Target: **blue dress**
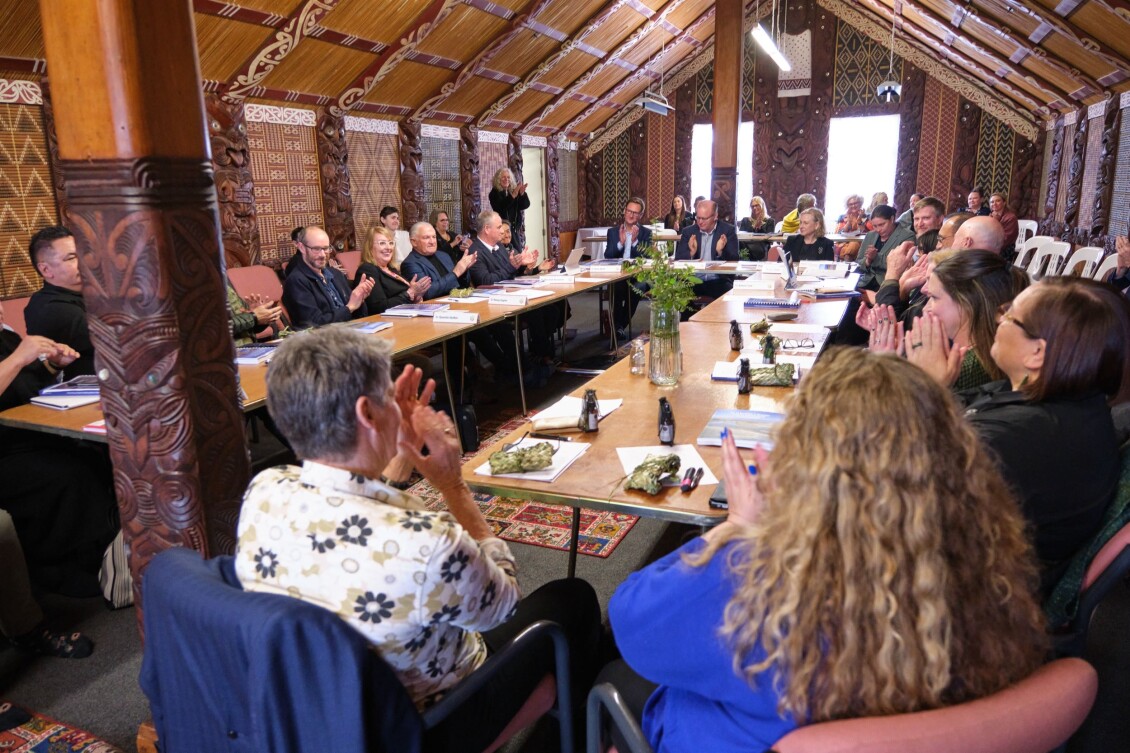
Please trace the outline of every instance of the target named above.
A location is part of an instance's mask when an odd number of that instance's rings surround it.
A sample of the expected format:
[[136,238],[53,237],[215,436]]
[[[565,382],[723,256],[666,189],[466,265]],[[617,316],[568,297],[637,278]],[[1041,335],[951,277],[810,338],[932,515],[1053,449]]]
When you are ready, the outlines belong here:
[[[757,676],[753,686],[733,671],[731,646],[719,635],[725,607],[733,595],[736,583],[727,565],[732,544],[719,551],[705,567],[691,567],[681,560],[684,553],[699,551],[705,543],[698,538],[646,568],[631,575],[618,589],[609,603],[609,616],[619,649],[628,665],[640,675],[660,686],[646,703],[641,726],[657,753],[700,751],[743,753],[766,750],[798,725],[791,715],[780,716],[777,709],[779,697],[773,686],[776,675],[772,670]],[[748,659],[756,661],[765,657],[759,646]]]

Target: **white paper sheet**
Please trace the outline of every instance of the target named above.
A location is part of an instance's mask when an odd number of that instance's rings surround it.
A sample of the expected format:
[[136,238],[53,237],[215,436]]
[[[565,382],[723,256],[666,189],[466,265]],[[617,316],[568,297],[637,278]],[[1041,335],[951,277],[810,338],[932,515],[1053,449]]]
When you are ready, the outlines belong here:
[[[564,396],[556,403],[538,412],[536,416],[539,420],[549,418],[571,418],[575,420],[579,418],[583,402],[582,398],[576,397]],[[601,420],[620,407],[623,403],[623,399],[598,399],[598,407]]]
[[700,467],[704,469],[704,474],[700,482],[700,486],[718,484],[718,479],[712,472],[699,453],[695,445],[685,444],[679,444],[672,446],[659,445],[653,446],[617,448],[617,453],[625,475],[629,474],[650,455],[664,455],[675,454],[679,456],[681,462],[679,471],[669,481],[665,481],[664,486],[678,486],[687,468],[692,467]]
[[551,465],[544,469],[525,473],[501,474],[491,474],[489,462],[483,464],[474,470],[480,475],[536,481],[552,482],[589,448],[589,443],[574,441],[559,441],[525,438],[518,443],[514,449],[529,447],[547,441],[556,446]]

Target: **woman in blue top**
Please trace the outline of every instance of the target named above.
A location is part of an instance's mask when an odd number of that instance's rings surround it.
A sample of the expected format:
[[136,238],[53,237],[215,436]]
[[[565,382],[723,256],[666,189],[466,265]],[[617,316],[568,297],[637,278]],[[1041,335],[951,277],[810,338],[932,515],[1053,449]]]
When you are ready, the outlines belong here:
[[756,451],[760,475],[750,476],[732,438],[724,435],[723,456],[729,511],[727,521],[671,555],[632,575],[610,600],[609,615],[625,663],[641,677],[616,680],[629,699],[643,687],[654,688],[642,713],[642,726],[656,751],[764,751],[796,726],[840,718],[896,714],[944,706],[990,694],[1026,676],[1042,662],[1047,644],[1035,595],[1039,580],[1018,507],[949,393],[918,368],[903,360],[854,348],[830,351],[804,380],[778,431],[773,452]]

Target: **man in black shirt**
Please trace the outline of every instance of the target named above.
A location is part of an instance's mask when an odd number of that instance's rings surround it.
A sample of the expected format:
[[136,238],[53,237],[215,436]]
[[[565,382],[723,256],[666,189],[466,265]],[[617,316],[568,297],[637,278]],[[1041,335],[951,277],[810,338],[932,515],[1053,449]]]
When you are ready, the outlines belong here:
[[65,373],[67,377],[95,374],[94,349],[90,339],[84,302],[82,296],[83,282],[79,267],[75,241],[72,233],[62,226],[48,226],[37,232],[29,243],[29,255],[33,265],[44,281],[42,288],[31,296],[24,312],[27,334],[42,336],[59,343],[66,344],[78,352],[80,357],[67,367]]

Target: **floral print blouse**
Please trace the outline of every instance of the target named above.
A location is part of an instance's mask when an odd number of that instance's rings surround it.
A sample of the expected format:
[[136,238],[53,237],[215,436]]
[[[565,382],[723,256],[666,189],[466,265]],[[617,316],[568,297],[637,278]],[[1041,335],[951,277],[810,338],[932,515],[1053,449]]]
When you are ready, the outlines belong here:
[[512,614],[520,598],[513,555],[502,540],[492,537],[477,543],[448,512],[428,512],[419,499],[374,480],[345,470],[307,461],[301,467],[281,466],[263,471],[254,478],[244,498],[238,526],[236,573],[246,590],[283,594],[312,602],[338,614],[370,641],[397,673],[412,698],[422,707],[484,663],[488,650],[478,631],[496,627]]

